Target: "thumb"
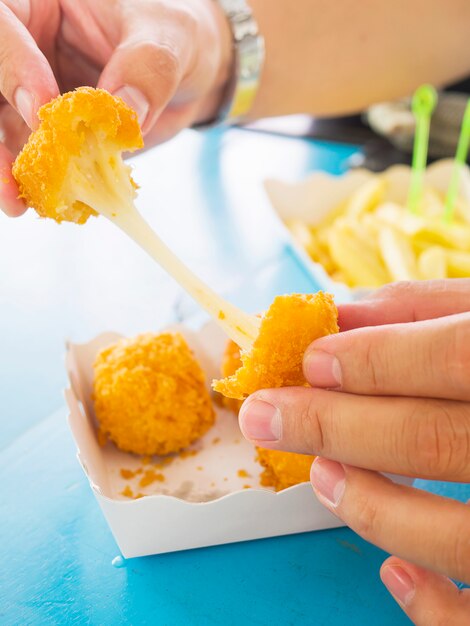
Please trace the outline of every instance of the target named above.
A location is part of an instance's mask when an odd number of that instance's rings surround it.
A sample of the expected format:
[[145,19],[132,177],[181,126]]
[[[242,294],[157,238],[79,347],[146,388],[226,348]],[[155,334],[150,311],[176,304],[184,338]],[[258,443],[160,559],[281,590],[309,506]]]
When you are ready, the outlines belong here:
[[380,574],[382,581],[397,602],[416,626],[441,626],[446,623],[455,626],[468,626],[470,622],[470,589],[460,589],[449,578],[424,569],[401,559],[392,556],[383,563]]

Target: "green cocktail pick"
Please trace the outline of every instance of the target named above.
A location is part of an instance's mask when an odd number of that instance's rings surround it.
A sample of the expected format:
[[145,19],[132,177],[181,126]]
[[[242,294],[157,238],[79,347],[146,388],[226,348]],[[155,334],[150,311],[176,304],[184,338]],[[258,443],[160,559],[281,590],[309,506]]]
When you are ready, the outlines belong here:
[[408,200],[408,206],[411,212],[416,213],[422,196],[423,186],[423,176],[426,168],[429,136],[430,119],[437,102],[437,91],[430,85],[421,85],[415,92],[412,99],[412,111],[416,120],[416,127],[413,152],[411,178]]
[[461,129],[456,152],[452,174],[445,202],[444,221],[448,223],[452,221],[455,203],[457,198],[459,187],[461,172],[466,163],[470,142],[470,99],[468,99],[462,122]]

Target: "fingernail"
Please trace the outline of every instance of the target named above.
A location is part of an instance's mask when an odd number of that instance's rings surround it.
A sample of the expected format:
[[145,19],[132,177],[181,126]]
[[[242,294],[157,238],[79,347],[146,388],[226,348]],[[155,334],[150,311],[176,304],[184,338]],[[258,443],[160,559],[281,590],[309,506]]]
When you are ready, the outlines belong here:
[[401,566],[386,566],[382,571],[381,576],[382,581],[389,591],[395,598],[398,602],[407,607],[411,602],[415,593],[415,584],[410,576]]
[[114,92],[114,95],[123,99],[126,104],[136,111],[139,122],[139,126],[143,127],[146,118],[149,110],[149,103],[141,91],[134,87],[126,85]]
[[345,480],[345,472],[343,467],[340,463],[322,458],[316,457],[312,465],[310,477],[313,486],[318,495],[333,507],[337,507],[340,502],[345,490],[346,481]]
[[304,364],[304,374],[312,386],[328,388],[336,388],[341,386],[342,382],[342,377],[341,366],[338,359],[333,355],[321,350],[317,350],[313,349],[305,355]]
[[282,421],[279,409],[266,401],[256,400],[249,400],[242,405],[239,415],[239,419],[240,427],[246,439],[258,441],[273,442],[281,440],[282,428]]
[[15,106],[20,114],[23,118],[27,125],[32,129],[34,122],[34,98],[33,94],[26,89],[22,87],[18,87],[14,94],[14,100]]

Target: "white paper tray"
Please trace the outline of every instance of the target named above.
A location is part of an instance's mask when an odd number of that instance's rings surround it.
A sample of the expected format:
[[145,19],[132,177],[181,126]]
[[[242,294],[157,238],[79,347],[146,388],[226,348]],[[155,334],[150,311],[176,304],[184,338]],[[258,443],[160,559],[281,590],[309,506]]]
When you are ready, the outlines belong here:
[[[343,283],[333,281],[319,263],[314,262],[295,240],[285,225],[286,220],[299,219],[311,225],[315,225],[369,179],[381,175],[386,175],[388,183],[383,200],[406,204],[410,180],[411,167],[403,165],[395,165],[380,173],[374,173],[364,169],[351,170],[337,177],[320,171],[313,172],[302,181],[288,182],[272,179],[265,180],[265,189],[276,214],[279,218],[295,251],[301,262],[310,273],[320,288],[333,294],[339,303],[361,298],[369,289],[352,289]],[[430,165],[425,174],[425,184],[441,192],[446,193],[450,180],[454,162],[452,159],[442,159]],[[470,176],[468,168],[463,168],[460,183],[460,195],[470,200]]]
[[[260,465],[255,461],[255,448],[241,436],[236,418],[233,413],[214,404],[217,416],[215,425],[194,447],[199,453],[182,459],[177,458],[169,465],[160,470],[165,476],[165,483],[155,483],[146,489],[136,487],[135,491],[157,494],[131,501],[120,494],[123,487],[133,481],[123,480],[119,474],[121,468],[134,470],[143,464],[139,457],[119,451],[110,442],[103,447],[98,444],[92,398],[92,364],[98,350],[117,339],[118,335],[106,332],[87,344],[68,344],[66,363],[71,387],[66,390],[66,398],[70,411],[69,422],[78,450],[78,458],[90,483],[91,487],[122,553],[127,558],[213,545],[335,527],[343,524],[318,503],[308,482],[277,493],[259,486]],[[226,340],[215,324],[209,323],[198,334],[180,326],[171,327],[183,334],[204,368],[208,381],[219,375],[219,364]],[[251,477],[238,477],[238,469],[244,469]],[[247,483],[254,488],[243,488]]]
[[[134,489],[151,495],[135,500],[126,498],[120,493],[128,482],[119,475],[120,468],[133,470],[142,466],[142,458],[120,451],[109,442],[103,447],[99,445],[91,395],[93,374],[92,364],[98,350],[116,340],[120,335],[105,333],[86,344],[68,344],[66,362],[70,385],[65,394],[70,411],[69,422],[78,450],[78,458],[122,554],[127,558],[342,526],[342,522],[326,510],[318,501],[308,483],[297,485],[278,493],[259,486],[260,465],[255,461],[255,448],[241,436],[236,418],[233,413],[214,404],[216,411],[216,424],[194,447],[198,454],[177,459],[159,471],[165,474],[165,482]],[[205,371],[208,382],[219,375],[220,360],[227,339],[212,321],[196,333],[182,326],[174,326],[167,330],[182,332]],[[241,468],[249,474],[248,478],[237,475]],[[248,483],[251,489],[243,488]]]

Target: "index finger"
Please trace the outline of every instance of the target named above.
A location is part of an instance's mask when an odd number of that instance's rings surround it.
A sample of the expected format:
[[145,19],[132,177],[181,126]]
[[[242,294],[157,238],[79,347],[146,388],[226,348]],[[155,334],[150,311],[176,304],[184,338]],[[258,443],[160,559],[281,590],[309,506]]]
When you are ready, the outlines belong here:
[[59,91],[53,72],[46,58],[39,48],[28,30],[9,8],[0,2],[0,31],[2,35],[0,39],[0,92],[11,105],[18,111],[30,128],[35,128],[37,124],[37,111],[39,107],[58,95]]
[[380,289],[364,300],[352,303],[338,305],[339,319],[339,324],[341,331],[349,330],[366,326],[372,326],[419,321],[441,317],[470,311],[470,279],[448,279],[444,280],[407,282],[401,282],[388,285]]

